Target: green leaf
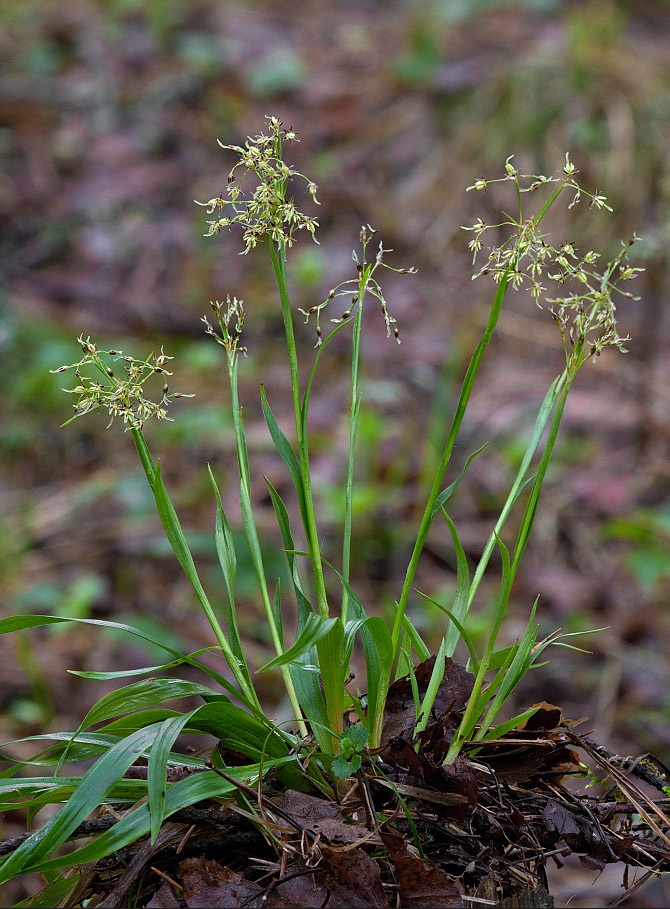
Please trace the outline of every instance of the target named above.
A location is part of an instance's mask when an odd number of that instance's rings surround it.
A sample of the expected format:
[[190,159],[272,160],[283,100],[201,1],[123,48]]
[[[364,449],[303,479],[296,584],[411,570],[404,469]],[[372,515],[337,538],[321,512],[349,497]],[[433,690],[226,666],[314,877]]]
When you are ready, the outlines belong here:
[[246,667],[246,661],[240,640],[235,606],[234,591],[237,563],[233,537],[224,511],[220,493],[210,466],[208,465],[209,474],[216,500],[215,541],[217,553],[227,591],[229,603],[228,636],[231,649],[242,665]]
[[292,478],[298,497],[301,514],[305,525],[307,513],[301,468],[297,456],[277,422],[268,404],[263,384],[261,384],[261,403],[266,422],[272,439]]
[[59,874],[48,886],[36,895],[27,897],[19,902],[14,904],[14,909],[44,909],[50,909],[63,903],[78,883],[82,874],[78,872],[70,875],[66,878]]
[[[459,637],[463,635],[462,629],[468,610],[468,604],[470,589],[470,574],[466,556],[454,523],[444,509],[442,509],[443,516],[449,528],[457,557],[457,578],[455,598],[452,607],[453,616],[452,621],[453,625],[447,631],[445,638],[447,656],[453,656]],[[473,651],[468,644],[472,656]]]
[[266,757],[275,758],[286,757],[290,747],[294,746],[295,740],[268,721],[259,719],[231,702],[228,698],[222,697],[197,709],[189,720],[188,730],[210,734],[219,739],[229,748],[244,753],[253,761],[260,761]]
[[283,622],[283,618],[281,606],[281,583],[278,577],[273,598],[273,614],[281,646],[284,647]]
[[403,625],[407,633],[420,661],[424,661],[430,657],[430,651],[422,639],[409,618],[405,615],[403,618]]
[[331,770],[336,779],[343,780],[359,771],[362,761],[361,755],[354,754],[348,761],[342,754],[338,754],[331,763]]
[[[306,652],[289,665],[289,671],[300,703],[321,748],[325,751],[330,750],[332,738],[328,730],[328,716],[321,687],[316,647]],[[315,614],[312,606],[304,593],[298,567],[298,563],[287,510],[281,497],[266,477],[265,479],[275,510],[298,607],[298,626],[296,634],[299,634],[311,615]]]
[[[0,870],[0,881],[9,880],[16,873],[38,870],[42,872],[68,865],[83,864],[97,860],[121,849],[150,832],[151,819],[148,804],[142,804],[95,840],[67,855],[44,861],[45,850],[26,850],[21,857],[20,870],[13,870],[19,863],[14,862],[7,875],[7,862]],[[169,785],[165,802],[164,817],[168,818],[177,810],[211,798],[221,798],[236,792],[236,787],[213,771],[204,771],[190,776]],[[258,780],[259,766],[227,768],[228,775],[252,785]],[[296,760],[292,756],[279,760],[266,762],[266,769]],[[69,804],[59,812],[54,820],[68,808]],[[32,842],[32,837],[18,849]],[[16,858],[15,852],[9,861]],[[33,836],[43,833],[43,829]]]
[[[438,601],[417,589],[417,593],[426,600],[446,614],[454,625],[463,641],[466,645],[470,654],[470,659],[474,667],[474,671],[477,672],[478,663],[479,663],[473,641],[465,628],[457,618],[454,613]],[[445,635],[444,641],[448,640]]]
[[489,730],[481,741],[488,741],[498,739],[514,729],[519,727],[523,722],[534,715],[539,709],[539,707],[533,707],[505,722]]
[[82,722],[80,729],[85,729],[94,724],[125,713],[129,713],[166,702],[192,696],[204,696],[214,694],[211,689],[198,683],[172,678],[155,678],[134,683],[103,696],[90,710]]
[[155,468],[154,479],[154,491],[158,513],[166,535],[172,549],[201,603],[209,606],[209,602],[201,583],[189,548],[176,513],[163,482],[160,470],[160,460]]
[[161,724],[153,742],[149,756],[147,774],[147,783],[151,824],[151,843],[154,843],[164,819],[164,811],[167,783],[167,769],[168,761],[173,744],[193,715],[197,713],[197,709],[182,716],[166,720]]
[[[71,674],[84,678],[92,680],[109,680],[123,678],[160,672],[183,664],[188,661],[188,657],[184,658],[179,658],[165,664],[137,669],[105,672],[88,671],[66,670]],[[190,659],[205,653],[220,649],[217,647],[207,647],[189,654]]]
[[[4,883],[13,877],[28,870],[38,869],[46,857],[66,841],[71,833],[91,812],[95,810],[111,787],[124,775],[132,763],[151,745],[160,725],[155,724],[136,732],[118,742],[97,761],[84,777],[64,807],[38,831],[20,845],[16,851],[7,857],[0,868],[0,883]],[[71,864],[70,855],[60,860],[61,864]]]
[[262,666],[258,671],[267,671],[290,663],[307,652],[320,640],[333,629],[336,624],[342,621],[338,618],[325,618],[313,612],[305,622],[293,645],[287,650]]
[[360,724],[356,724],[347,728],[343,735],[343,739],[347,738],[358,752],[366,745],[368,738],[368,731],[364,725]]
[[376,725],[381,723],[385,704],[385,697],[393,665],[393,648],[390,631],[385,621],[379,616],[367,617],[361,626],[360,632],[364,647],[366,667],[368,707],[368,729],[371,735]]
[[487,442],[468,457],[462,469],[455,480],[437,496],[432,508],[430,518],[432,521],[442,507],[454,493],[473,459],[489,444]]
[[241,696],[239,691],[222,676],[202,663],[180,653],[159,640],[155,639],[133,627],[120,623],[104,620],[31,614],[33,615],[16,615],[0,621],[0,634],[11,633],[21,630],[66,622],[70,622],[111,628],[124,631],[135,636],[158,646],[182,661],[199,669],[206,673],[227,691],[237,697]]
[[429,719],[439,687],[444,678],[445,666],[445,640],[443,639],[437,654],[427,689],[419,711],[417,714],[417,721],[415,729],[416,733],[423,731],[425,729]]

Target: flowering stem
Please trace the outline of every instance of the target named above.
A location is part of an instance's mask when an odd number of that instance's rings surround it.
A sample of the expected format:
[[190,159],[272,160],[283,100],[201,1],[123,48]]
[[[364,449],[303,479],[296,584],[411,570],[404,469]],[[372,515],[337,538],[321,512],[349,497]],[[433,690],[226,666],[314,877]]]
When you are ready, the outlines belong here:
[[[360,274],[358,297],[358,305],[353,324],[352,347],[352,372],[349,451],[345,498],[345,512],[343,542],[342,573],[345,581],[350,582],[350,563],[352,520],[352,507],[355,449],[360,403],[360,397],[358,387],[363,298],[366,292],[369,269],[365,267]],[[341,614],[342,622],[346,623],[348,607],[348,591],[343,587]]]
[[[278,655],[283,653],[284,649],[274,616],[267,585],[258,535],[250,502],[250,478],[246,442],[238,394],[237,369],[237,351],[228,353],[228,367],[231,392],[232,410],[240,479],[240,496],[244,533],[256,572],[262,600],[275,649]],[[288,666],[283,664],[280,668],[288,696],[301,734],[306,737],[307,731],[302,712]]]
[[476,712],[481,700],[481,693],[485,675],[488,670],[499,630],[504,617],[511,588],[522,556],[529,538],[535,516],[540,493],[561,423],[568,394],[576,371],[567,376],[557,401],[550,427],[547,440],[518,534],[514,551],[507,577],[504,581],[492,629],[489,636],[484,654],[480,662],[473,689],[457,733],[453,736],[445,761],[446,765],[453,763],[472,731],[477,720]]
[[433,510],[445,474],[470,396],[476,375],[491,337],[495,329],[510,278],[509,268],[501,279],[494,300],[484,333],[473,355],[464,379],[458,403],[441,459],[439,463],[418,533],[417,538],[407,570],[404,584],[397,607],[392,635],[392,642],[394,650],[394,672],[399,658],[404,615],[419,559],[429,530],[434,517]]
[[[286,277],[286,266],[285,249],[270,242],[270,252],[281,303],[288,351],[299,460],[305,506],[303,519],[308,549],[313,571],[318,613],[326,619],[329,615],[329,611],[316,524],[309,464],[308,442],[303,409],[301,404],[297,355]],[[330,728],[334,733],[341,734],[343,727],[343,713],[342,654],[335,635],[331,631],[316,643]],[[333,750],[339,749],[339,739],[332,737]]]

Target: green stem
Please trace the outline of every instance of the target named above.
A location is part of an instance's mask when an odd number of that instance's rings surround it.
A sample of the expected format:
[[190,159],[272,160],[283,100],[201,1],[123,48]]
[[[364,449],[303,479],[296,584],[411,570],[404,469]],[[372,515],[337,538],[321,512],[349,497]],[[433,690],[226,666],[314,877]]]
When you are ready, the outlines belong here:
[[[270,242],[270,253],[280,298],[288,351],[297,442],[305,508],[303,519],[305,534],[313,572],[318,612],[323,617],[329,617],[329,612],[315,514],[309,462],[309,454],[304,412],[301,404],[297,353],[287,285],[285,249]],[[316,646],[320,665],[330,729],[336,734],[332,738],[333,752],[339,749],[339,736],[343,729],[343,708],[344,688],[341,681],[341,651],[337,644],[337,637],[332,632],[320,639]]]
[[548,466],[550,462],[561,423],[567,398],[575,373],[567,376],[556,405],[552,419],[545,447],[517,537],[513,557],[504,581],[497,610],[484,654],[480,662],[472,693],[471,694],[458,731],[452,740],[445,761],[448,765],[454,762],[476,721],[475,712],[479,703],[485,674],[488,670],[499,630],[505,614],[511,588],[522,556],[528,541],[535,517],[539,497]]
[[397,663],[404,615],[419,559],[429,530],[434,518],[433,511],[434,504],[440,492],[440,489],[467,406],[475,379],[484,354],[496,326],[510,278],[508,269],[498,287],[484,333],[472,357],[462,385],[461,393],[440,462],[438,466],[418,533],[417,538],[407,570],[403,588],[396,612],[392,636],[392,642],[394,650],[394,670]]
[[[258,535],[251,507],[246,507],[250,500],[250,477],[246,441],[238,394],[237,369],[237,353],[233,352],[228,354],[228,367],[231,392],[232,409],[240,479],[240,494],[244,533],[256,572],[262,600],[276,653],[280,655],[285,652],[275,619],[267,585]],[[308,732],[294,685],[287,664],[280,667],[286,689],[301,735],[307,736]]]
[[[345,580],[348,584],[350,577],[351,535],[352,531],[352,510],[354,471],[355,449],[360,402],[359,393],[359,377],[360,343],[363,306],[363,299],[366,291],[369,269],[364,267],[360,275],[357,308],[353,326],[352,343],[352,351],[350,425],[349,450],[345,497],[345,513],[343,539],[342,573]],[[343,586],[341,613],[342,622],[346,624],[349,598],[346,587]]]
[[288,351],[298,451],[303,483],[306,508],[305,521],[305,532],[314,574],[319,614],[327,618],[329,613],[315,517],[309,462],[308,442],[304,424],[300,395],[298,363],[292,317],[286,279],[285,260],[285,251],[283,247],[276,249],[274,244],[270,242],[270,251],[281,302]]

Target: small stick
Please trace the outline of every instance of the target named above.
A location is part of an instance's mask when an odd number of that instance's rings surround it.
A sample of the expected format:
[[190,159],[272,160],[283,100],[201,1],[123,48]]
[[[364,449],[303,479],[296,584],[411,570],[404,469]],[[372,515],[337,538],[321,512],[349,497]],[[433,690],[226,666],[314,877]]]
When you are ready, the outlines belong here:
[[171,877],[154,866],[150,866],[151,870],[157,875],[163,879],[175,888],[182,894],[184,890],[183,886],[178,883]]

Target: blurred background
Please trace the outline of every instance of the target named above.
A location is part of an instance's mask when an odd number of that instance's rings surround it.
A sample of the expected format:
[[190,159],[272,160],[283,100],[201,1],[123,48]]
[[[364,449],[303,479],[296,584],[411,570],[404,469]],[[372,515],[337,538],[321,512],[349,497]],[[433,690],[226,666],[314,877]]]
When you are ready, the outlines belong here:
[[[529,548],[517,580],[506,641],[521,633],[536,594],[542,631],[608,629],[583,640],[591,655],[553,650],[551,664],[530,675],[516,706],[549,699],[616,753],[670,757],[670,557],[670,359],[667,305],[670,226],[670,8],[665,1],[328,0],[235,2],[199,0],[6,0],[0,4],[0,271],[0,585],[3,615],[40,612],[126,621],[187,652],[211,643],[209,629],[166,544],[130,438],[100,415],[60,429],[73,404],[50,369],[79,359],[78,334],[138,356],[163,347],[174,360],[173,389],[197,395],[172,407],[175,423],[148,424],[146,434],[166,478],[213,603],[225,604],[213,543],[213,504],[206,463],[219,479],[231,523],[239,526],[237,475],[223,352],[201,330],[210,299],[244,297],[247,313],[240,381],[258,511],[270,576],[285,576],[264,475],[291,501],[289,482],[268,437],[258,400],[261,380],[287,433],[292,421],[279,306],[264,255],[239,256],[239,237],[204,238],[206,214],[192,202],[221,194],[233,159],[217,146],[262,131],[264,114],[277,115],[301,137],[286,158],[319,185],[319,246],[304,238],[290,253],[293,304],[307,309],[355,271],[350,257],[363,222],[378,230],[394,266],[417,266],[417,277],[388,275],[384,288],[403,343],[387,340],[382,313],[368,300],[362,356],[366,403],[361,417],[352,575],[365,608],[385,614],[398,595],[417,523],[417,503],[443,438],[465,366],[484,324],[495,287],[484,278],[474,282],[464,226],[515,205],[506,192],[464,193],[479,176],[499,176],[509,154],[524,172],[559,173],[569,150],[583,186],[604,192],[615,213],[562,208],[548,226],[557,245],[566,240],[613,257],[635,230],[640,300],[620,306],[620,333],[632,335],[627,356],[610,351],[582,370],[571,397]],[[452,464],[452,475],[485,440],[490,443],[469,469],[450,510],[472,564],[485,544],[518,465],[539,404],[564,358],[556,325],[525,293],[509,294],[496,338],[486,356]],[[160,649],[83,626],[5,637],[0,642],[1,739],[75,726],[106,685],[69,676],[66,669],[116,669],[162,662]],[[325,554],[338,562],[347,438],[348,346],[343,333],[325,356],[312,399],[313,453]],[[447,528],[437,527],[430,539],[415,587],[443,599],[455,590],[455,560]],[[268,644],[250,563],[239,548],[238,583],[243,636],[255,665],[267,659]],[[477,642],[484,641],[498,578],[493,564],[467,626]],[[422,634],[437,642],[443,619],[417,599],[411,607]],[[556,879],[573,896],[593,882],[593,871]],[[312,363],[313,325],[298,326],[303,367]],[[257,677],[269,710],[279,712],[272,677]],[[598,884],[603,900],[620,894],[620,880],[604,876]],[[11,816],[2,836],[19,832]]]

